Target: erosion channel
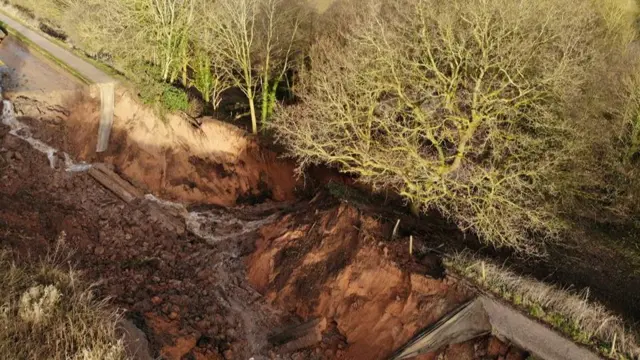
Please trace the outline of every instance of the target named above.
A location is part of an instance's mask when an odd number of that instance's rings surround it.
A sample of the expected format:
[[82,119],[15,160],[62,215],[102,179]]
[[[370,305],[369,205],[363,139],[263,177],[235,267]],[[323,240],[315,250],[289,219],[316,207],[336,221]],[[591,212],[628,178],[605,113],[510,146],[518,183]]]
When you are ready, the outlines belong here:
[[[207,118],[198,129],[175,114],[162,119],[137,101],[135,93],[123,86],[117,89],[114,125],[108,152],[94,153],[100,106],[86,86],[13,39],[1,43],[0,56],[8,59],[2,83],[3,96],[0,132],[0,243],[18,256],[19,261],[31,261],[43,256],[61,240],[74,251],[67,263],[81,271],[95,284],[97,296],[111,298],[113,305],[125,310],[125,319],[141,330],[150,345],[137,358],[192,359],[385,359],[415,335],[473,297],[473,293],[444,274],[438,258],[426,257],[407,266],[404,247],[387,242],[391,228],[374,215],[338,200],[295,177],[292,165],[234,126]],[[523,360],[525,352],[488,335],[464,343],[448,345],[420,358],[472,359],[504,357]],[[137,195],[130,201],[124,201],[95,180],[91,170],[100,168],[127,181]]]

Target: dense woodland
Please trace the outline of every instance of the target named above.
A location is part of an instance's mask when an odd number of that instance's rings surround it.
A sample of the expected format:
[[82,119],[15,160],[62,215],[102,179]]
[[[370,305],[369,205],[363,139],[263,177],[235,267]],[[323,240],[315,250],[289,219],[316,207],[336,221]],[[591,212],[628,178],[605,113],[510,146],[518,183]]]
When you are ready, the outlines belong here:
[[539,253],[544,242],[562,240],[579,222],[631,223],[639,212],[640,187],[637,156],[640,149],[640,63],[636,3],[632,0],[338,0],[322,14],[301,0],[10,0],[53,28],[89,55],[114,67],[137,85],[144,101],[162,103],[171,110],[189,110],[188,92],[195,92],[214,110],[230,89],[242,92],[253,132],[269,131],[298,159],[301,169],[314,163],[335,166],[376,190],[391,190],[401,194],[416,211],[436,210],[495,246],[506,246],[529,253]]

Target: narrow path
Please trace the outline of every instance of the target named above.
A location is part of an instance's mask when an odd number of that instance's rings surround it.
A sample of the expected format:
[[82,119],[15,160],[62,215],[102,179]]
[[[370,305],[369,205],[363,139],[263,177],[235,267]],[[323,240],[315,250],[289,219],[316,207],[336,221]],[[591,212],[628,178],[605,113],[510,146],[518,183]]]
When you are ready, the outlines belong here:
[[96,152],[103,152],[107,150],[113,121],[115,102],[115,87],[116,81],[111,77],[88,62],[77,56],[14,19],[0,11],[0,19],[8,28],[9,34],[21,38],[27,42],[30,47],[33,47],[56,60],[57,63],[67,71],[78,77],[89,84],[95,84],[98,88],[100,93],[101,109],[101,113],[96,150]]
[[86,84],[76,77],[63,71],[54,63],[41,56],[35,56],[30,48],[14,36],[9,36],[0,43],[0,59],[6,67],[2,70],[2,87],[5,95],[9,98],[16,96],[24,96],[42,98],[50,102],[57,101],[62,96],[68,96],[86,88]]

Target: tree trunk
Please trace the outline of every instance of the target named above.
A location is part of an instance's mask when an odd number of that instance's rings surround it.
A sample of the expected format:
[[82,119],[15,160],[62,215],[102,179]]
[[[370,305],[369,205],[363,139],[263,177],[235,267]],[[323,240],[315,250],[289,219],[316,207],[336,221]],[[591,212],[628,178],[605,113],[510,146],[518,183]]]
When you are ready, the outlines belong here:
[[168,60],[163,64],[163,75],[162,80],[166,82],[169,78],[170,68],[170,64]]
[[268,109],[269,105],[269,91],[270,91],[268,83],[268,77],[267,79],[265,75],[265,79],[263,81],[262,91],[261,112],[261,118],[262,124],[265,124],[267,120],[269,113]]
[[257,118],[255,106],[255,100],[253,96],[248,96],[250,111],[252,126],[252,131],[253,135],[258,133],[257,124]]

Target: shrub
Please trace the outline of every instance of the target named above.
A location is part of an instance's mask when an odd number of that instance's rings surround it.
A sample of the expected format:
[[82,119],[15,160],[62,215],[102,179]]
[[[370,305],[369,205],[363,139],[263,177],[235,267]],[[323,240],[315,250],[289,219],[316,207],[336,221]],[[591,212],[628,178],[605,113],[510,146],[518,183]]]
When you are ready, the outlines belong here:
[[189,107],[189,101],[187,93],[184,91],[175,87],[167,86],[164,91],[162,97],[162,103],[167,110],[174,111],[186,111]]
[[0,250],[0,358],[4,359],[99,360],[126,360],[125,347],[116,330],[120,315],[107,307],[106,302],[97,300],[92,293],[91,288],[82,282],[75,271],[64,271],[59,268],[60,253],[56,252],[40,263],[14,263],[9,253]]
[[629,89],[622,85],[636,66],[627,49],[635,34],[633,23],[618,1],[524,0],[428,0],[408,1],[357,0],[341,2],[326,16],[330,19],[310,52],[310,68],[301,74],[298,105],[281,109],[272,124],[279,138],[304,165],[320,163],[332,163],[378,189],[393,189],[424,210],[434,208],[455,220],[463,229],[471,229],[491,244],[536,252],[540,246],[536,239],[555,239],[565,226],[559,214],[575,205],[574,200],[584,189],[602,184],[597,172],[603,159],[609,159],[624,125],[620,113]]

